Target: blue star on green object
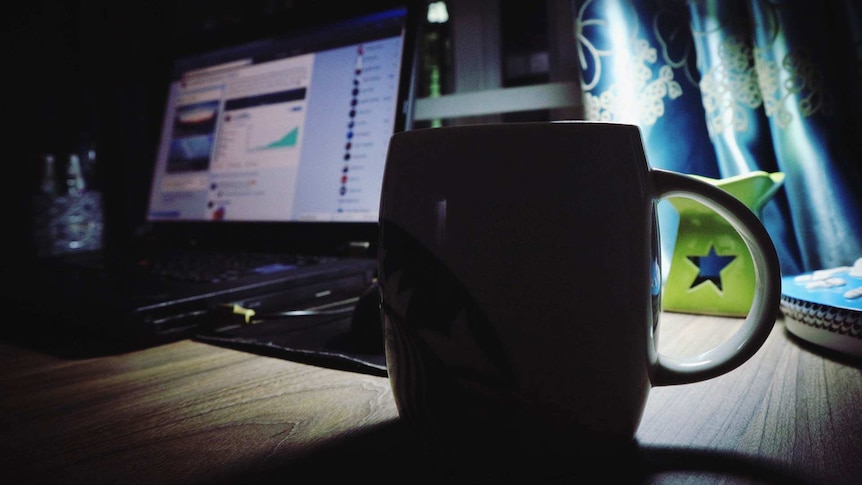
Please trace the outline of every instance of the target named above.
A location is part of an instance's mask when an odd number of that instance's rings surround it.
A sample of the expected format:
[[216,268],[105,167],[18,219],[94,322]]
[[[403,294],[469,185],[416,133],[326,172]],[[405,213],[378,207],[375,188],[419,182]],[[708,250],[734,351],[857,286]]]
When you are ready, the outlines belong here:
[[716,254],[714,246],[711,246],[708,254],[704,256],[688,256],[686,257],[699,268],[699,272],[691,286],[691,289],[707,281],[711,281],[720,291],[723,290],[720,273],[724,268],[734,260],[737,256],[720,256]]

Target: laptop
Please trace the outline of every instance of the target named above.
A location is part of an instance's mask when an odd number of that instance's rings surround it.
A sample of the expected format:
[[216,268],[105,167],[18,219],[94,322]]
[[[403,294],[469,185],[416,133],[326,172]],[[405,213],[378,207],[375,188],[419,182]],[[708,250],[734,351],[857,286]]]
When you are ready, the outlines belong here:
[[[380,191],[390,135],[410,128],[418,19],[417,2],[377,0],[340,5],[325,14],[291,10],[250,25],[240,25],[213,36],[200,36],[179,45],[171,63],[164,110],[148,198],[145,232],[120,258],[88,253],[73,254],[42,264],[41,275],[30,285],[16,284],[4,292],[35,312],[85,327],[108,339],[145,346],[186,338],[220,323],[213,310],[233,303],[258,312],[326,309],[354,301],[373,283]],[[231,269],[194,269],[188,255],[206,262],[230,261]]]

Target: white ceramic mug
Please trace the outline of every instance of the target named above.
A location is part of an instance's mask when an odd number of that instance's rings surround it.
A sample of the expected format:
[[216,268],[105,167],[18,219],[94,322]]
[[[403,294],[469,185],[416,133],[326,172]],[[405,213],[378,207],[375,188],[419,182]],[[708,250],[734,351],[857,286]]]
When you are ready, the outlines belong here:
[[[780,269],[773,243],[758,218],[741,202],[720,189],[686,175],[649,168],[639,129],[631,125],[587,122],[492,124],[415,130],[396,134],[390,143],[381,199],[379,271],[388,370],[400,417],[437,450],[462,455],[489,448],[515,453],[569,453],[633,442],[650,387],[695,382],[729,372],[750,358],[762,345],[777,319],[780,297]],[[755,261],[757,289],[748,317],[736,335],[703,355],[675,359],[657,352],[661,280],[656,204],[668,196],[690,197],[711,207],[726,218],[743,237]]]

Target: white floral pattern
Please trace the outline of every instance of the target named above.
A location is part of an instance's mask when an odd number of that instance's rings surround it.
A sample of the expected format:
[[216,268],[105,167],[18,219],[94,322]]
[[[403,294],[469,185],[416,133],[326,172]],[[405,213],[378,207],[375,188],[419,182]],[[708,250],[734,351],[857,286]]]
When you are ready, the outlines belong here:
[[780,65],[772,59],[768,50],[757,47],[754,52],[754,62],[767,116],[774,119],[780,128],[787,128],[793,120],[793,116],[786,106],[787,100],[792,98],[798,100],[798,111],[802,117],[809,117],[819,112],[828,115],[833,113],[832,99],[824,89],[822,75],[813,60],[811,52],[806,49],[799,49],[790,52],[784,56]]
[[[674,99],[683,94],[682,86],[674,79],[674,70],[670,65],[658,63],[657,49],[646,40],[638,37],[636,31],[629,49],[625,52],[616,52],[597,49],[584,33],[584,27],[598,27],[609,28],[608,22],[600,19],[585,19],[584,14],[590,2],[585,2],[580,11],[576,22],[579,56],[583,69],[590,62],[595,70],[591,79],[582,81],[586,119],[598,121],[619,121],[632,122],[642,126],[652,126],[665,112],[665,98]],[[621,81],[612,83],[596,95],[591,91],[598,85],[602,75],[602,59],[614,55],[625,72],[615,72],[614,76]]]
[[749,117],[747,109],[755,109],[761,106],[763,101],[758,83],[758,74],[755,67],[750,43],[742,37],[732,36],[724,40],[719,49],[719,59],[702,77],[700,84],[703,103],[706,113],[707,128],[710,138],[729,129],[742,133],[750,128]]
[[653,125],[664,113],[664,97],[673,99],[682,95],[682,88],[674,78],[673,68],[664,64],[659,68],[655,80],[650,65],[656,63],[656,49],[642,39],[637,39],[631,53],[625,61],[629,74],[626,89],[635,91],[634,106],[628,102],[629,97],[621,89],[619,83],[614,83],[597,96],[584,89],[586,116],[588,120],[613,121],[632,120],[643,126]]
[[[794,119],[786,104],[796,101],[796,109],[801,116],[809,117],[817,113],[831,114],[833,110],[832,100],[823,87],[823,78],[809,50],[801,49],[787,53],[779,63],[772,59],[772,53],[766,48],[752,48],[750,40],[740,36],[730,36],[722,41],[715,65],[702,75],[699,83],[710,138],[727,131],[746,132],[750,127],[750,112],[761,107],[780,129],[786,129]],[[683,95],[682,85],[676,81],[674,68],[682,66],[685,62],[673,62],[664,55],[660,61],[656,48],[639,36],[635,24],[629,45],[615,50],[599,49],[584,31],[585,28],[612,29],[611,21],[584,17],[592,0],[588,0],[580,6],[576,24],[576,37],[578,41],[578,53],[582,69],[589,72],[589,78],[581,79],[586,119],[600,121],[619,121],[635,123],[641,126],[651,126],[665,114],[665,103]],[[610,69],[602,64],[613,59],[615,67],[612,84],[602,86],[602,77]],[[656,38],[664,45],[662,35],[656,30]]]

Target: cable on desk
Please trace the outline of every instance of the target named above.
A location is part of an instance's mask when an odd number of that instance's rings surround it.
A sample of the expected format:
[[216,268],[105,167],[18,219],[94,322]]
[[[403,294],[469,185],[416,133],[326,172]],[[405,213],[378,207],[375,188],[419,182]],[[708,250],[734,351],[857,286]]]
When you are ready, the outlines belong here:
[[[354,310],[352,305],[342,308],[335,309],[317,308],[302,310],[296,310],[262,313],[258,314],[255,310],[244,307],[238,304],[223,304],[213,308],[213,316],[221,323],[240,323],[244,325],[249,325],[261,323],[267,321],[294,317],[325,316],[334,316],[351,314]],[[356,298],[338,303],[342,304],[355,302]]]

